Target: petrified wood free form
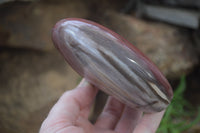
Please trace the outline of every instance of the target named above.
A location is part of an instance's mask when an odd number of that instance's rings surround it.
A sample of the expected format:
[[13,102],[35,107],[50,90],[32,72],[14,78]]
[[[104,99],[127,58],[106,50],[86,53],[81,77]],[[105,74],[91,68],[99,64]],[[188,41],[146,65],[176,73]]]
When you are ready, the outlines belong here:
[[56,47],[61,53],[69,64],[82,76],[87,79],[90,83],[94,85],[108,94],[113,96],[122,102],[126,104],[131,107],[140,109],[146,112],[158,112],[166,108],[170,102],[173,96],[172,88],[166,79],[163,75],[158,69],[147,57],[131,44],[122,37],[105,27],[94,22],[82,19],[72,18],[64,19],[58,22],[53,29],[52,37],[54,43]]

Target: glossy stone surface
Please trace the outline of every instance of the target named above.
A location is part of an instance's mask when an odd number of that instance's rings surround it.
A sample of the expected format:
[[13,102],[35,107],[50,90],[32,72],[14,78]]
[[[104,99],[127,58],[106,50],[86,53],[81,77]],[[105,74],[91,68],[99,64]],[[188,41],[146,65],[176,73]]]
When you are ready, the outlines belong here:
[[65,19],[58,22],[53,29],[52,37],[55,45],[67,61],[79,74],[85,78],[91,83],[108,94],[113,96],[121,101],[131,107],[140,109],[146,112],[158,112],[166,108],[170,102],[172,98],[173,94],[172,89],[168,82],[162,74],[154,64],[144,55],[136,48],[122,37],[110,30],[96,23],[87,20],[81,19],[75,19]]

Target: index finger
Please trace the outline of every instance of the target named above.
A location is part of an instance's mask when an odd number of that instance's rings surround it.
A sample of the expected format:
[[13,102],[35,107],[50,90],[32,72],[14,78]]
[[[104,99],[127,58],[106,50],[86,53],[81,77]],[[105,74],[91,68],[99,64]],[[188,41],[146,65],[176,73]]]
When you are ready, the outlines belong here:
[[157,129],[164,114],[165,110],[157,113],[148,114],[144,114],[143,117],[138,124],[135,129],[133,133],[155,133]]
[[86,110],[83,112],[88,113],[89,113],[89,107],[92,103],[94,98],[95,98],[97,91],[97,89],[90,84],[85,80],[83,79],[79,85],[74,89],[66,92],[62,95],[56,104],[54,105],[45,121],[43,122],[42,127],[42,128],[45,127],[54,126],[60,124],[59,126],[62,126],[60,125],[64,124],[64,126],[70,125],[69,126],[74,124],[82,112],[82,110]]

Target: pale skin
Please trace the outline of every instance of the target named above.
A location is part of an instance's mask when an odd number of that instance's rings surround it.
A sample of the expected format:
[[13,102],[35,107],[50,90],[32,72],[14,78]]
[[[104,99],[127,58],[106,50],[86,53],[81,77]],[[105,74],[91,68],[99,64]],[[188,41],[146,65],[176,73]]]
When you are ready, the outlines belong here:
[[143,114],[143,112],[136,109],[133,109],[128,107],[112,97],[109,97],[107,102],[102,112],[99,116],[96,122],[93,125],[88,119],[92,105],[94,102],[95,97],[98,91],[98,89],[91,85],[85,80],[83,79],[79,85],[75,89],[68,91],[64,93],[53,107],[49,113],[47,117],[43,122],[41,126],[40,133],[155,133],[158,127],[164,113],[164,111],[156,113],[148,114]]

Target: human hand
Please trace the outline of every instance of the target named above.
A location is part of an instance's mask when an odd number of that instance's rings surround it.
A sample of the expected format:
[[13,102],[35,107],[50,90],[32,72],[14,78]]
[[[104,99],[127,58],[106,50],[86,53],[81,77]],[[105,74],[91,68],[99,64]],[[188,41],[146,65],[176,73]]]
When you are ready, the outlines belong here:
[[102,112],[98,118],[95,124],[90,123],[88,119],[90,112],[90,110],[98,90],[98,89],[94,87],[88,83],[83,79],[79,85],[75,89],[65,92],[51,110],[49,114],[41,126],[40,133],[154,133],[159,125],[161,119],[164,113],[164,111],[158,113],[148,114],[144,114],[141,111],[134,109],[128,107],[112,97],[109,98]]

